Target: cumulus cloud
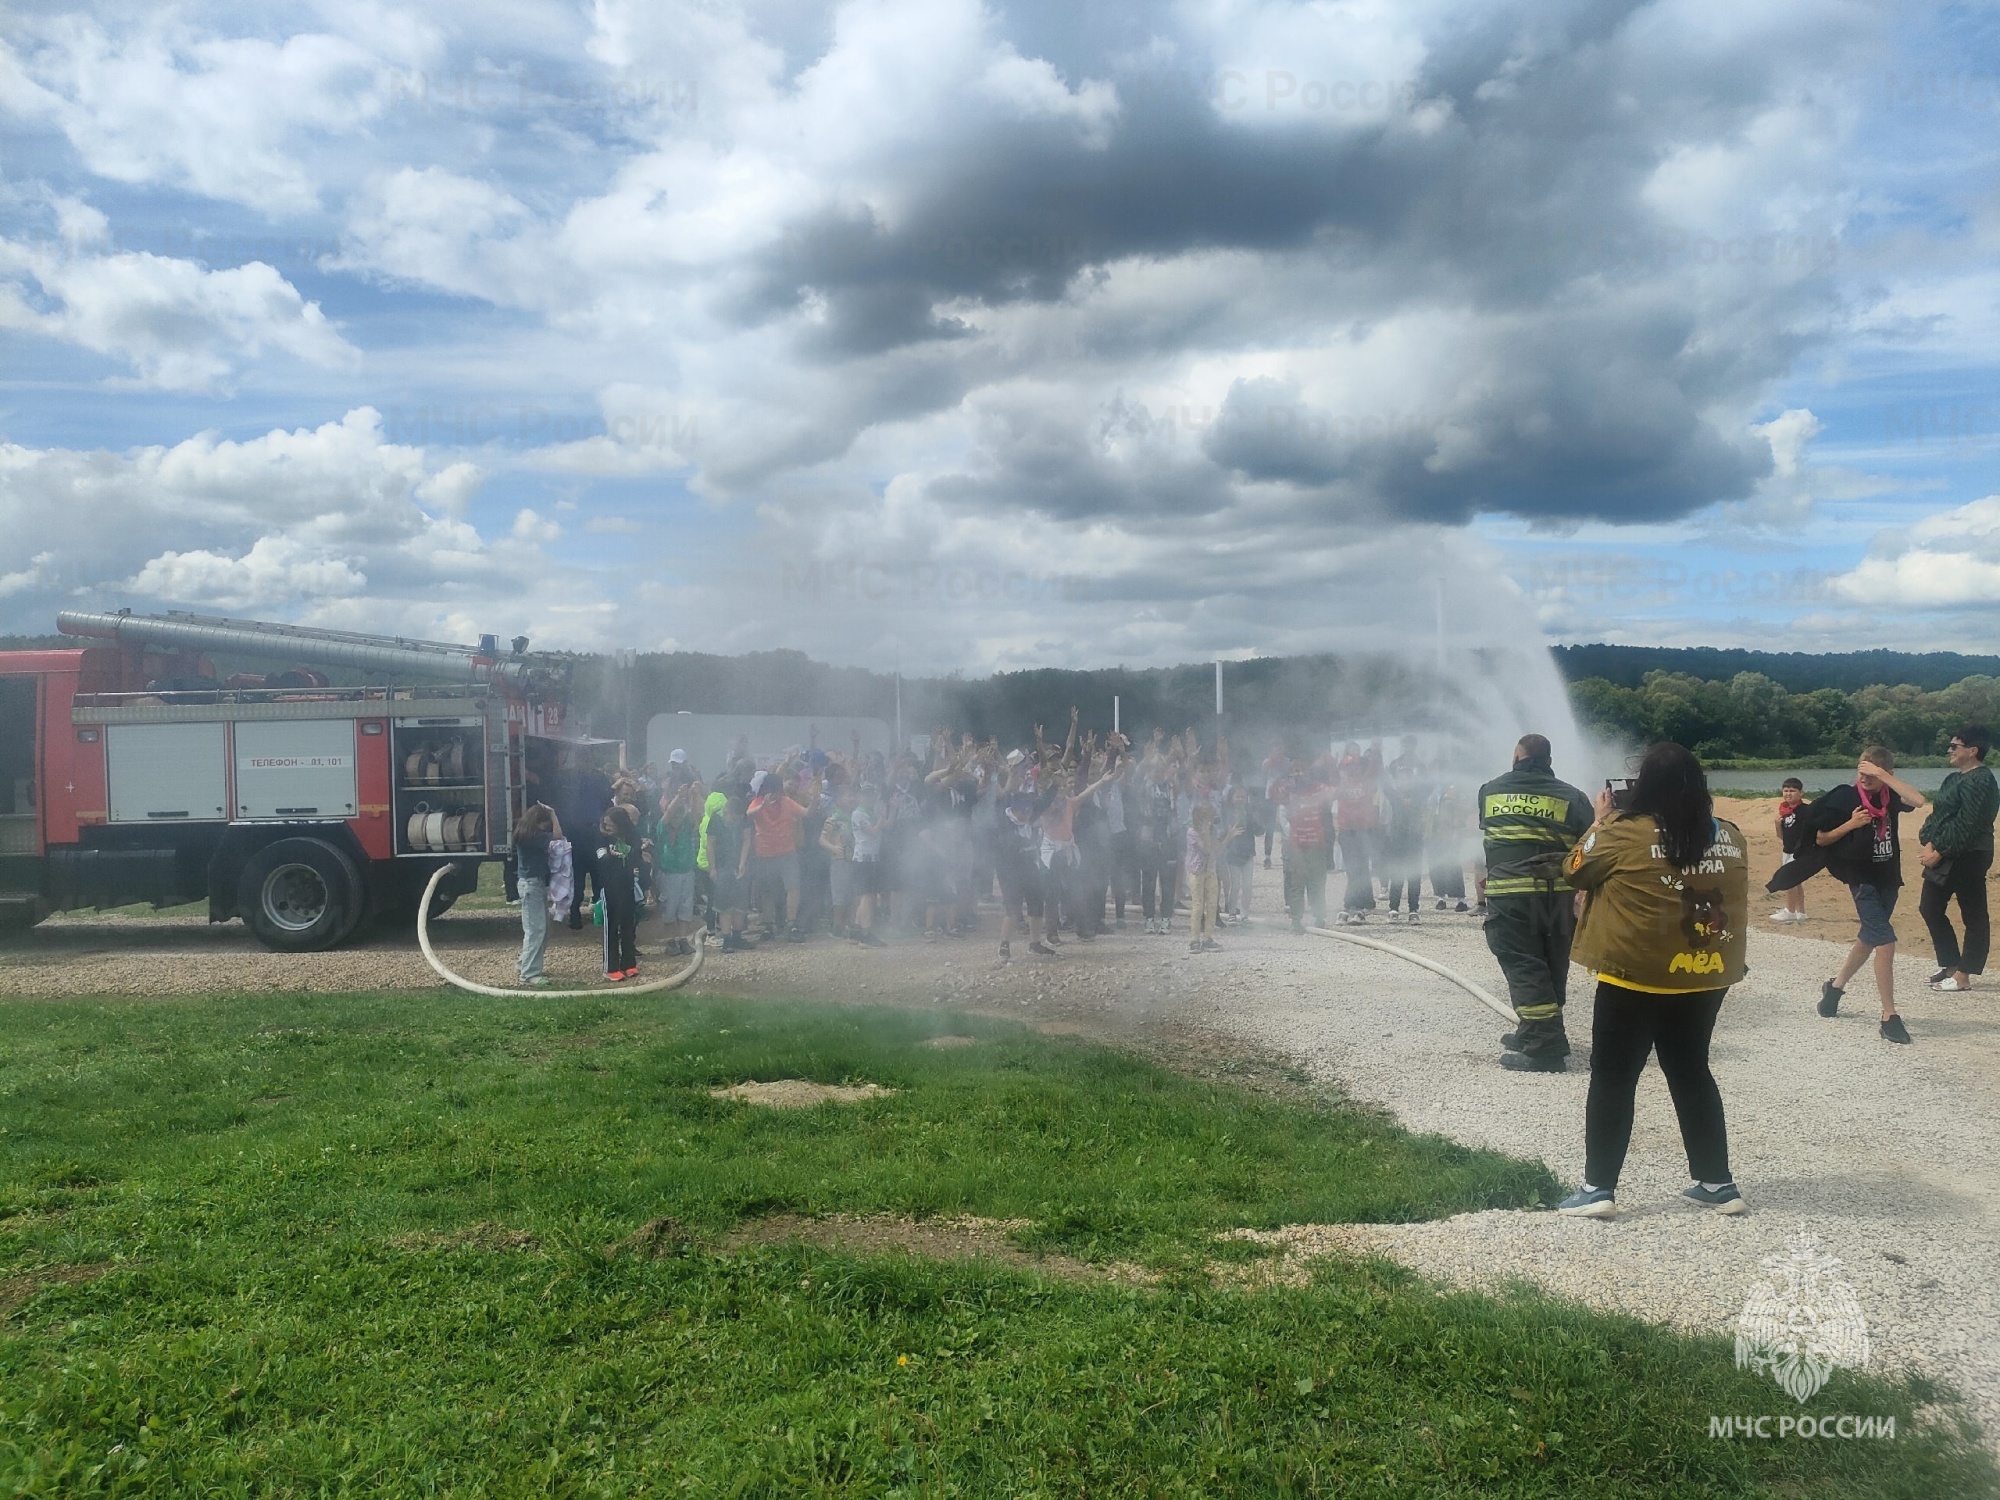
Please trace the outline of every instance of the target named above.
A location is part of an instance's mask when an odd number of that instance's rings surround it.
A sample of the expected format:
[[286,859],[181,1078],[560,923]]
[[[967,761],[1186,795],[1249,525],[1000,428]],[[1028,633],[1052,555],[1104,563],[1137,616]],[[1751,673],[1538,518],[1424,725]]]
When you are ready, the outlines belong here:
[[106,229],[103,216],[86,205],[67,200],[58,205],[64,236],[60,242],[24,243],[0,238],[0,326],[81,346],[131,368],[135,385],[174,390],[207,390],[273,349],[321,368],[353,369],[361,357],[325,316],[317,302],[307,300],[271,266],[260,262],[214,271],[192,261],[145,253],[99,251]]
[[94,174],[123,183],[164,183],[273,214],[317,208],[320,193],[300,150],[305,134],[354,134],[383,111],[391,76],[384,56],[345,37],[306,32],[281,39],[207,34],[170,13],[114,32],[87,16],[74,13],[48,19],[0,46],[0,110],[56,126]]
[[1930,516],[1907,530],[1878,536],[1873,554],[1830,583],[1835,596],[1853,604],[1924,611],[1958,608],[1990,610],[2000,606],[2000,495],[1993,495]]
[[367,586],[367,577],[345,559],[308,556],[301,542],[287,537],[261,537],[243,556],[234,558],[213,551],[167,552],[147,562],[126,586],[143,597],[215,604],[232,608],[292,606],[317,599],[357,594]]
[[385,441],[378,412],[364,407],[316,428],[280,429],[240,442],[205,433],[177,444],[118,452],[0,445],[0,512],[9,522],[0,540],[0,594],[25,628],[46,630],[52,613],[79,598],[103,605],[206,605],[260,610],[357,629],[435,633],[441,619],[497,619],[555,643],[592,644],[593,638],[554,613],[578,587],[569,569],[545,550],[561,529],[525,510],[527,520],[490,536],[465,515],[481,477],[468,463],[434,464],[420,448]]

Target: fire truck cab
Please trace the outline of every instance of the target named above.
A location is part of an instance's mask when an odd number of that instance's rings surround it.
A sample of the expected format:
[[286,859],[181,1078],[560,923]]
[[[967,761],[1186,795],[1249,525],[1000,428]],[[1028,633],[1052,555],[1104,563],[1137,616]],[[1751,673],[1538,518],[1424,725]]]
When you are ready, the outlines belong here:
[[[80,649],[0,653],[0,931],[31,926],[53,911],[207,901],[211,922],[240,917],[266,947],[294,951],[325,949],[344,941],[366,917],[411,917],[435,868],[450,865],[434,912],[477,886],[479,863],[505,857],[537,762],[547,776],[559,749],[569,664],[551,657],[499,656],[490,637],[474,648],[175,614],[157,617],[63,614],[58,628],[93,641]],[[314,669],[218,680],[206,650],[397,672],[407,684],[335,687]]]

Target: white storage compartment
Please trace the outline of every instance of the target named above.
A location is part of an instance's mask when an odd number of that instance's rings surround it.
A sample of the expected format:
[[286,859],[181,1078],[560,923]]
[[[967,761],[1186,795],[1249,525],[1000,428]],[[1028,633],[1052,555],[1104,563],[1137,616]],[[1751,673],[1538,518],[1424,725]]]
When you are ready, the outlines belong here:
[[227,724],[219,722],[106,725],[109,817],[111,823],[149,823],[227,819]]
[[235,724],[237,820],[347,819],[357,812],[355,720],[345,719],[250,721]]

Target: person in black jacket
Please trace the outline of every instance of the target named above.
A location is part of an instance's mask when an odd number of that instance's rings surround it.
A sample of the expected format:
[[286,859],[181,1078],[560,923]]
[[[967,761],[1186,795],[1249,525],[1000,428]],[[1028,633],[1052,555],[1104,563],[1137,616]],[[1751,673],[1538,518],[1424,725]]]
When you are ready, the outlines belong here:
[[594,867],[595,842],[585,831],[597,829],[604,812],[612,804],[612,789],[609,777],[600,769],[587,764],[572,765],[558,776],[558,800],[556,810],[563,824],[577,832],[577,841],[573,847],[573,896],[567,924],[574,930],[581,929],[585,899],[585,881],[587,875],[600,895],[604,887]]
[[638,908],[635,875],[637,835],[631,817],[622,806],[614,804],[605,811],[598,825],[599,836],[595,852],[596,877],[604,905],[603,942],[606,980],[626,981],[638,975],[637,938]]
[[[1992,770],[1984,764],[1992,736],[1984,726],[1966,725],[1953,735],[1947,749],[1953,770],[1942,781],[1930,815],[1919,830],[1920,860],[1924,870],[1919,909],[1932,937],[1938,969],[1931,979],[1932,986],[1951,993],[1970,989],[1972,976],[1983,972],[1991,941],[1986,885],[1995,850],[1994,823],[2000,812],[2000,791]],[[1965,931],[1962,944],[1948,917],[1948,902],[1955,896],[1959,903]]]
[[1528,734],[1516,744],[1512,771],[1479,788],[1479,818],[1488,870],[1484,935],[1506,978],[1519,1026],[1502,1037],[1502,1066],[1512,1071],[1562,1072],[1570,1049],[1562,1016],[1576,919],[1574,893],[1561,873],[1561,863],[1593,821],[1592,803],[1576,788],[1553,776],[1550,741],[1538,734]]
[[1773,877],[1770,889],[1789,889],[1822,867],[1849,886],[1859,922],[1858,935],[1837,975],[1824,983],[1817,1009],[1821,1017],[1834,1018],[1848,982],[1872,956],[1881,1007],[1880,1035],[1887,1041],[1906,1044],[1912,1040],[1894,1002],[1893,964],[1898,937],[1890,922],[1902,884],[1899,815],[1925,805],[1925,795],[1894,776],[1894,753],[1886,746],[1870,746],[1860,759],[1855,783],[1830,789],[1809,805],[1800,822],[1810,833],[1811,845]]

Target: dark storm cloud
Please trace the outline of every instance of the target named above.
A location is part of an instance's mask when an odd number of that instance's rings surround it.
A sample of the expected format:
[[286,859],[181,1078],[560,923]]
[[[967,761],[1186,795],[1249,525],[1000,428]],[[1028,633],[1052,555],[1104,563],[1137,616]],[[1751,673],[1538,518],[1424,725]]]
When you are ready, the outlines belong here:
[[[1219,251],[1259,256],[1263,284],[1236,289],[1243,315],[1152,325],[1153,353],[1169,356],[1316,341],[1402,315],[1449,314],[1466,319],[1463,360],[1434,359],[1424,397],[1386,426],[1253,384],[1237,385],[1198,453],[1131,463],[1105,452],[1100,411],[1069,408],[984,423],[980,461],[932,487],[940,498],[982,503],[997,497],[1066,518],[1135,508],[1143,494],[1170,512],[1231,503],[1224,476],[1341,492],[1396,516],[1458,521],[1481,509],[1535,516],[1654,520],[1744,495],[1769,468],[1769,453],[1740,429],[1761,391],[1822,334],[1835,308],[1830,277],[1791,274],[1780,253],[1740,271],[1706,265],[1645,195],[1654,172],[1674,149],[1722,145],[1792,88],[1846,62],[1859,28],[1834,9],[1774,47],[1662,50],[1643,28],[1659,18],[1642,5],[1502,7],[1433,38],[1421,71],[1387,85],[1397,108],[1374,124],[1283,111],[1282,56],[1224,86],[1173,88],[1102,58],[1071,65],[1118,84],[1121,110],[1094,144],[1065,121],[1003,122],[912,166],[895,228],[863,215],[802,220],[758,269],[742,317],[754,323],[816,298],[824,311],[801,352],[832,360],[963,337],[967,328],[932,311],[947,302],[996,308],[1072,298],[1091,268]],[[1134,331],[1125,327],[1079,343],[1074,363],[1133,355]],[[1301,300],[1277,309],[1289,283]]]

